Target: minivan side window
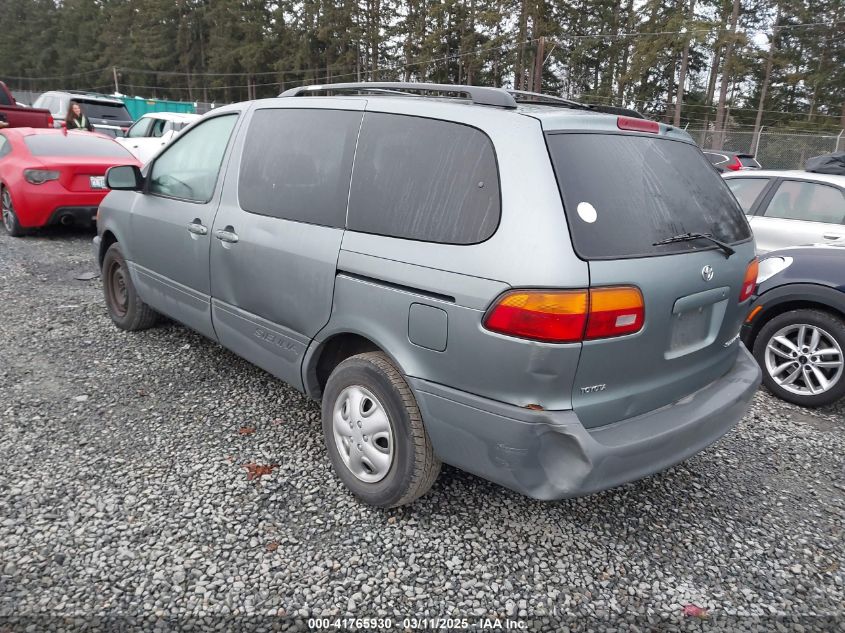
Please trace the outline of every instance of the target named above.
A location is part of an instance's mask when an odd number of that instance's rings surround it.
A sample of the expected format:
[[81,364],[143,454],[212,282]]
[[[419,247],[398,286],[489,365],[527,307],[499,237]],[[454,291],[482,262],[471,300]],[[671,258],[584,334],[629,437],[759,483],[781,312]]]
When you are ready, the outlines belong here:
[[208,202],[212,197],[226,148],[237,118],[236,114],[214,116],[201,123],[180,137],[163,152],[153,163],[149,179],[149,193],[203,203]]
[[245,140],[238,187],[238,195],[240,207],[251,213],[300,222],[341,228],[345,226],[347,200],[356,140],[362,116],[361,111],[318,109],[268,108],[254,112]]
[[501,204],[497,161],[491,140],[480,130],[463,124],[412,116],[368,112],[364,118],[356,154],[349,203],[347,229],[354,231],[415,240],[448,244],[471,244],[481,242],[492,236],[499,224]]
[[837,188],[822,184],[798,181],[786,180],[781,183],[764,213],[765,217],[799,220],[815,222],[840,224],[845,222],[845,196]]

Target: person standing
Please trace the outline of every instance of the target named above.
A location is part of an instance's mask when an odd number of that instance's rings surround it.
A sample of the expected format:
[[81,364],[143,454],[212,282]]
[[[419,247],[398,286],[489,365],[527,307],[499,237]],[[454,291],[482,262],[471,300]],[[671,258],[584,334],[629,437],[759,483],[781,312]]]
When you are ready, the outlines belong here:
[[80,105],[76,101],[71,101],[68,110],[65,120],[67,131],[78,130],[94,131],[94,128],[83,112]]

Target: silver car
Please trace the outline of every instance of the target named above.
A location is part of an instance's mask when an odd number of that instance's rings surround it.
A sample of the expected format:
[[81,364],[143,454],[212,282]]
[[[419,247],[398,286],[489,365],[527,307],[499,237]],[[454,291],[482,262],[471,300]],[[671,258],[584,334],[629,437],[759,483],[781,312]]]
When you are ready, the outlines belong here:
[[782,248],[835,241],[845,241],[845,176],[822,174],[803,171],[789,171],[757,170],[759,171],[731,173],[723,176],[747,215],[755,237],[759,254]]
[[549,97],[488,88],[425,84],[375,83],[299,88],[275,98],[222,107],[195,123],[142,169],[118,166],[108,173],[109,194],[101,206],[94,248],[102,273],[106,304],[114,324],[129,331],[152,327],[159,312],[176,319],[322,402],[323,430],[328,455],[339,478],[364,501],[379,506],[405,505],[427,492],[445,462],[538,499],[557,499],[595,492],[649,475],[690,457],[721,437],[741,419],[760,380],[760,369],[738,339],[758,272],[751,232],[738,204],[686,133],[670,126]]

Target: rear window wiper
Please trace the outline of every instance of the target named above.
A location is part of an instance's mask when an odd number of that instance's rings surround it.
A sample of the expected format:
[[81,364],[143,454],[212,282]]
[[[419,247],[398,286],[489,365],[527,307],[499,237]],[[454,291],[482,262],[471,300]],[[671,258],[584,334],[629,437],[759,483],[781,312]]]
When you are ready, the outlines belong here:
[[726,259],[730,258],[736,251],[729,245],[717,239],[713,238],[711,234],[707,233],[697,233],[690,232],[681,234],[662,240],[653,243],[653,246],[663,245],[680,242],[685,242],[703,239],[717,246],[725,255]]

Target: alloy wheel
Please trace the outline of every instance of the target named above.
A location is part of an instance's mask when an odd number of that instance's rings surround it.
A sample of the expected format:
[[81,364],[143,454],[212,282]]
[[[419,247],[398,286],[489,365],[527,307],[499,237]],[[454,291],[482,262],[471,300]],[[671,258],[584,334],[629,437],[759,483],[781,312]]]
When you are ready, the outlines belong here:
[[0,206],[2,209],[2,219],[5,229],[9,232],[13,232],[15,222],[10,194],[4,189],[2,193],[2,198],[0,198]]
[[824,393],[833,388],[842,377],[845,366],[842,349],[836,340],[825,330],[815,325],[796,323],[781,328],[770,338],[766,346],[764,358],[767,372],[778,385],[788,392],[802,396],[812,396]]

